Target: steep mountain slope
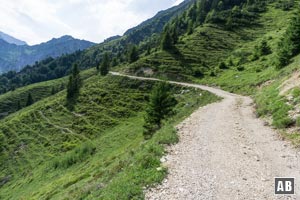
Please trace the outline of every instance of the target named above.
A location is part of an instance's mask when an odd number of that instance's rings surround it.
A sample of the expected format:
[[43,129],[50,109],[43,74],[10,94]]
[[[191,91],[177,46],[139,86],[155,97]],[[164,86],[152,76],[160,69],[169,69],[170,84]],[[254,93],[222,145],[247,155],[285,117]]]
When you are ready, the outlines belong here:
[[70,36],[64,36],[57,39],[53,39],[45,43],[40,44],[32,46],[24,45],[20,46],[15,44],[11,44],[5,41],[0,39],[0,73],[3,73],[12,70],[18,71],[27,65],[31,65],[38,61],[42,60],[46,58],[51,57],[55,58],[63,54],[67,54],[72,53],[78,50],[83,50],[92,46],[94,43],[83,40],[74,39]]
[[56,94],[1,120],[0,129],[1,142],[0,167],[0,199],[17,199],[21,198],[30,199],[123,199],[142,198],[143,194],[142,186],[161,180],[166,171],[157,169],[160,165],[159,158],[163,152],[162,144],[174,142],[177,138],[172,125],[186,116],[197,107],[217,100],[218,98],[210,93],[180,86],[172,86],[172,93],[175,93],[178,103],[175,109],[176,115],[172,118],[165,121],[160,132],[150,140],[144,141],[143,136],[143,116],[149,93],[154,84],[150,81],[142,81],[125,78],[109,76],[105,78],[97,75],[83,81],[85,82],[73,111],[69,111],[66,107],[65,96],[65,91]]
[[[53,95],[65,89],[67,85],[68,79],[68,77],[64,77],[62,78],[43,82],[29,85],[6,93],[2,95],[0,95],[0,119],[5,117],[12,113],[16,112],[24,107],[26,107],[26,103],[28,96],[28,94],[31,94],[34,102],[36,102],[45,98]],[[86,79],[96,74],[97,73],[95,69],[91,69],[85,71],[81,73],[81,78]]]
[[[159,161],[164,151],[163,145],[179,141],[173,126],[198,107],[217,100],[215,96],[202,91],[174,86],[172,91],[179,102],[176,107],[176,115],[165,122],[163,128],[155,134],[151,140],[145,141],[142,136],[144,120],[143,115],[153,83],[146,81],[131,80],[126,78],[103,77],[96,75],[84,81],[84,85],[73,112],[66,108],[66,91],[62,90],[55,95],[49,94],[51,86],[58,87],[66,78],[27,86],[0,96],[0,101],[15,107],[12,113],[0,121],[0,199],[143,199],[143,187],[162,181],[166,171]],[[247,5],[245,1],[228,1],[226,7],[218,6],[213,9],[208,9],[203,22],[192,21],[194,10],[199,11],[201,4],[193,4],[181,15],[169,21],[162,35],[156,35],[139,42],[138,49],[139,60],[130,64],[127,59],[128,49],[132,44],[126,42],[126,37],[118,37],[84,51],[53,59],[46,60],[31,67],[27,67],[18,74],[9,73],[0,78],[0,82],[8,89],[36,82],[62,77],[69,73],[69,69],[72,64],[78,62],[82,69],[94,67],[101,61],[104,52],[110,52],[111,59],[116,59],[118,64],[112,64],[114,70],[149,76],[159,76],[218,86],[228,91],[255,97],[257,116],[264,117],[267,121],[264,125],[271,124],[281,130],[283,136],[293,141],[295,145],[300,145],[299,125],[300,83],[295,82],[299,76],[299,67],[300,55],[291,58],[285,66],[277,67],[278,50],[283,49],[279,44],[283,36],[289,36],[286,31],[298,12],[292,2],[296,5],[300,1],[246,1],[264,4],[258,8]],[[246,155],[247,161],[261,169],[270,164],[247,154],[247,152],[266,156],[266,160],[275,160],[273,156],[268,157],[270,148],[265,149],[265,144],[260,145],[262,152],[253,152],[254,147],[245,153],[241,146],[241,155],[236,155],[239,144],[254,145],[262,141],[268,144],[267,136],[260,140],[259,126],[254,126],[256,121],[251,113],[248,98],[246,108],[240,114],[237,109],[246,104],[236,98],[228,104],[221,104],[233,115],[227,121],[217,117],[222,126],[229,128],[229,133],[247,133],[248,140],[235,134],[227,150],[238,157]],[[23,101],[28,91],[42,95],[40,101],[16,112],[17,99]],[[163,49],[161,43],[167,34],[174,31],[175,24],[184,27],[178,31],[178,42],[171,41],[172,49]],[[220,153],[224,144],[219,139],[223,137],[224,141],[229,140],[222,133],[222,137],[212,138],[220,145],[219,149],[212,145],[208,147]],[[215,112],[210,112],[200,116],[201,124],[211,128],[214,121],[201,118]],[[246,122],[242,120],[231,129],[236,116],[246,114]],[[288,157],[279,159],[278,165],[283,164]],[[195,142],[192,149],[201,152]],[[220,4],[216,1],[197,1],[211,3]],[[243,127],[247,127],[248,132],[240,132]],[[286,152],[283,144],[280,153]],[[205,141],[198,135],[199,142]],[[249,172],[250,178],[257,177]],[[239,184],[244,187],[244,180]],[[194,129],[187,134],[195,133]],[[210,105],[211,110],[217,109]],[[194,123],[197,130],[201,129]]]
[[0,31],[0,39],[1,39],[7,42],[8,43],[18,45],[27,45],[27,43],[18,39],[15,38],[7,34]]
[[[140,45],[140,53],[147,50],[148,47],[154,48],[158,46],[160,42],[159,41],[160,35],[166,23],[171,19],[179,15],[190,6],[193,4],[194,0],[188,0],[177,6],[158,13],[157,15],[138,26],[129,30],[121,37],[118,36],[110,38],[102,43],[94,46],[82,52],[76,52],[72,54],[63,56],[53,60],[46,60],[37,64],[27,67],[16,74],[12,73],[8,74],[0,75],[0,94],[28,84],[60,78],[68,74],[69,70],[73,63],[78,63],[82,70],[99,65],[105,52],[109,52],[114,60],[111,67],[126,63],[128,59],[127,58],[128,50],[133,44]],[[0,61],[4,67],[5,65],[0,56]]]
[[196,0],[185,0],[180,4],[169,9],[162,11],[161,11],[154,16],[154,17],[149,19],[137,26],[128,30],[124,33],[124,36],[126,36],[126,42],[131,43],[138,44],[146,39],[150,37],[154,34],[158,34],[162,32],[165,25],[167,23],[173,18],[181,14],[191,6],[195,1]]

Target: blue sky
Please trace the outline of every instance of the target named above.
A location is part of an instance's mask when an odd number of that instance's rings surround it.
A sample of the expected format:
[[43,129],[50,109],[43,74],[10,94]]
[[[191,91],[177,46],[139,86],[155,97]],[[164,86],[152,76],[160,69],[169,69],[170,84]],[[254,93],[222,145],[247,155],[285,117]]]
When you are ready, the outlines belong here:
[[106,38],[115,35],[122,34],[128,29],[155,15],[159,11],[178,4],[184,0],[1,0],[0,9],[0,30],[17,38],[23,40],[32,45],[47,41],[54,37],[56,38],[65,35],[71,35],[76,38],[89,40],[95,42],[101,42]]

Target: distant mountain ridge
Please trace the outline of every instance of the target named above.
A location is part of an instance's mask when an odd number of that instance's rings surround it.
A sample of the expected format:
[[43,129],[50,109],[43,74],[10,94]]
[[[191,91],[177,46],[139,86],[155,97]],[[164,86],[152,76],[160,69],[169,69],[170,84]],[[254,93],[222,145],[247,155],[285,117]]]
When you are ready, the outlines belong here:
[[0,31],[0,39],[1,39],[8,43],[18,45],[18,46],[23,45],[27,45],[27,44],[26,42],[15,38],[7,34]]
[[[83,50],[88,48],[96,44],[88,41],[76,39],[71,36],[66,35],[59,38],[54,38],[47,42],[36,45],[30,46],[21,42],[16,39],[11,41],[11,43],[1,37],[0,38],[0,73],[4,73],[12,70],[16,71],[20,71],[24,67],[27,65],[33,65],[36,61],[40,61],[49,57],[55,58],[60,56],[66,54],[72,53],[78,50]],[[15,44],[18,43],[19,45]]]

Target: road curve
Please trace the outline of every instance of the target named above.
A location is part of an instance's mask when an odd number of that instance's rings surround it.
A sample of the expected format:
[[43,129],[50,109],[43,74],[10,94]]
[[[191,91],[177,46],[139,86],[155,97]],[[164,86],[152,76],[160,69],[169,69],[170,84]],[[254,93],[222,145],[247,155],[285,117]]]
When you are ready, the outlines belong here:
[[[264,125],[263,121],[255,117],[253,106],[253,102],[251,98],[229,93],[222,90],[205,86],[194,84],[175,82],[170,81],[170,83],[182,85],[206,90],[219,96],[224,98],[222,101],[200,108],[184,121],[176,127],[179,132],[180,140],[177,144],[167,148],[168,154],[162,159],[163,165],[168,167],[168,175],[163,183],[153,188],[148,189],[145,193],[146,199],[151,200],[247,200],[300,199],[300,153],[298,149],[294,149],[289,143],[280,139],[277,132],[273,129]],[[274,177],[296,177],[296,183],[295,195],[274,195]],[[115,72],[110,73],[114,75],[125,76],[136,79],[157,81],[159,79],[123,75]]]

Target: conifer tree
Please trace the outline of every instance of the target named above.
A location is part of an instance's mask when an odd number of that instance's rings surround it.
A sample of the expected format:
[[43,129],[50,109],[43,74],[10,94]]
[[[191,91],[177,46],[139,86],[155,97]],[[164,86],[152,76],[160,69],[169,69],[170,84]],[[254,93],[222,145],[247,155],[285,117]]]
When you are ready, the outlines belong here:
[[285,36],[279,43],[278,45],[277,58],[277,69],[279,69],[287,65],[292,57],[296,55],[300,52],[300,11],[298,8],[298,11],[290,23],[286,31]]
[[100,68],[100,73],[102,76],[106,76],[109,72],[110,62],[109,54],[106,52],[103,57],[103,58]]
[[67,99],[72,99],[78,95],[79,95],[79,93],[81,85],[80,72],[77,64],[74,64],[71,75],[69,77],[69,81],[67,87]]
[[129,63],[131,63],[135,62],[139,59],[138,50],[136,46],[134,45],[132,46],[131,46],[129,50],[128,59]]
[[271,53],[271,49],[266,40],[262,40],[259,46],[259,54],[262,55],[267,55]]
[[26,106],[29,106],[33,104],[34,102],[33,98],[30,92],[29,92],[27,97]]
[[151,137],[155,131],[159,129],[161,127],[161,123],[163,119],[164,119],[171,114],[172,114],[174,106],[178,103],[177,102],[173,95],[171,94],[169,85],[164,82],[160,82],[162,83],[159,83],[154,87],[150,97],[150,99],[147,110],[146,111],[144,129],[144,137],[147,139]]
[[162,42],[161,44],[162,50],[169,50],[173,49],[173,42],[169,31],[167,29],[163,35]]
[[51,90],[51,95],[54,95],[56,92],[55,88],[53,86]]
[[189,20],[188,25],[187,34],[189,35],[193,33],[193,21],[191,20]]

